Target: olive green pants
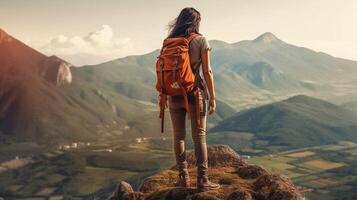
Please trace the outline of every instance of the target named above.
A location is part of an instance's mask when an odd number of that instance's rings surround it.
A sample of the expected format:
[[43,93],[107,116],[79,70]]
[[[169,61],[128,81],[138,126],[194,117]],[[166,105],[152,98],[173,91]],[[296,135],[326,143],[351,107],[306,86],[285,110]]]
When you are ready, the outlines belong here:
[[[191,124],[192,137],[194,146],[195,158],[196,156],[197,176],[200,177],[207,177],[208,169],[208,160],[206,138],[206,129],[207,107],[207,103],[205,99],[202,94],[204,93],[200,90],[199,100],[200,112],[201,123],[201,127],[197,127],[196,118],[197,117],[196,110],[196,105],[194,95],[188,95],[189,107],[192,117],[190,120]],[[186,117],[187,113],[184,107],[184,96],[173,96],[168,98],[168,102],[171,119],[173,127],[173,134],[174,138],[173,143],[175,156],[177,165],[181,176],[187,175],[186,146],[185,148],[186,126]]]

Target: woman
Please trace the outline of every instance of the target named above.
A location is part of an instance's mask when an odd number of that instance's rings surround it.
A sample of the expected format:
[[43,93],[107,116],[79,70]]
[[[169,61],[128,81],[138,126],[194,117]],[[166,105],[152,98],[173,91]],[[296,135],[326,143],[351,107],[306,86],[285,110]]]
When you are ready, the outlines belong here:
[[[203,74],[205,82],[201,77],[201,75],[197,76],[200,78],[199,96],[200,116],[197,116],[196,109],[195,99],[193,94],[188,94],[189,108],[192,115],[191,123],[192,137],[194,143],[194,147],[196,159],[197,171],[197,189],[200,191],[204,191],[212,189],[216,189],[220,187],[218,184],[212,183],[208,180],[208,162],[206,138],[206,128],[207,106],[208,92],[209,94],[209,114],[212,114],[215,110],[216,105],[212,70],[211,70],[209,58],[209,53],[210,47],[206,38],[199,33],[199,28],[201,19],[200,14],[195,8],[184,8],[176,19],[170,25],[170,29],[168,38],[183,37],[188,37],[192,34],[199,34],[190,42],[189,51],[191,68],[195,71],[198,67]],[[179,169],[179,175],[177,183],[178,186],[189,187],[189,177],[187,167],[185,144],[185,138],[186,132],[185,125],[186,111],[184,105],[184,100],[183,96],[168,96],[168,104],[174,131],[174,149],[177,165]],[[198,128],[196,117],[201,117],[200,118],[201,124]]]

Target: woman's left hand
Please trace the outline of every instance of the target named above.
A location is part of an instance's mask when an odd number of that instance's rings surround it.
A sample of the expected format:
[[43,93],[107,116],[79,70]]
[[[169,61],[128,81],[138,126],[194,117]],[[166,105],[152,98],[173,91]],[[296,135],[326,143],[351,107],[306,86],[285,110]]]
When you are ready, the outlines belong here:
[[214,113],[216,108],[216,104],[215,99],[210,99],[209,104],[209,114],[210,114]]

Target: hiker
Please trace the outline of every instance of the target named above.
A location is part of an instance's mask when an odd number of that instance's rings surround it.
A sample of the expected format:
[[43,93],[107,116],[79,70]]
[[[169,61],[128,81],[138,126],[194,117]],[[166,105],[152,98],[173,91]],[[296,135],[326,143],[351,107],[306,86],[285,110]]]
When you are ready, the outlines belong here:
[[210,66],[209,53],[211,49],[206,38],[199,33],[199,29],[201,18],[200,14],[195,8],[184,8],[179,15],[169,26],[169,35],[165,40],[156,64],[157,80],[156,88],[159,93],[159,98],[161,125],[161,133],[163,130],[165,108],[168,106],[173,127],[174,149],[176,161],[179,171],[178,181],[176,185],[182,187],[190,187],[190,181],[187,167],[185,142],[186,130],[186,113],[190,119],[197,169],[197,187],[198,191],[205,191],[213,189],[218,189],[221,185],[210,182],[208,178],[208,160],[206,138],[206,123],[207,113],[212,114],[215,110],[216,105],[212,70]]

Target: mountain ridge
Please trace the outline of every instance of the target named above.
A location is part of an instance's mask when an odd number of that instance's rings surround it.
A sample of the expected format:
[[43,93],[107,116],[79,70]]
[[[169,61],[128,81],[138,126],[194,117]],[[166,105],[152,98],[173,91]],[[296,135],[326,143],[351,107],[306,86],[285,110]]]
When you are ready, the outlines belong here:
[[[54,99],[61,99],[61,103],[56,104],[63,106],[60,110],[75,110],[82,120],[88,122],[94,120],[93,123],[101,127],[103,122],[110,127],[115,127],[128,136],[158,136],[157,101],[157,94],[154,87],[155,79],[154,62],[159,52],[158,50],[142,55],[128,56],[96,65],[78,67],[70,67],[64,60],[59,65],[57,57],[48,57],[15,40],[0,44],[0,62],[2,74],[2,80],[11,75],[11,85],[3,85],[0,94],[4,94],[7,98],[0,109],[2,119],[9,118],[9,110],[16,108],[12,115],[22,116],[33,115],[45,116],[45,120],[56,120],[45,111],[55,110]],[[214,126],[223,119],[230,116],[233,112],[277,101],[298,94],[304,94],[321,98],[326,98],[335,93],[340,96],[347,95],[357,89],[354,83],[357,72],[357,62],[346,62],[342,60],[319,54],[310,50],[283,43],[279,45],[272,45],[251,40],[239,44],[235,43],[216,42],[212,44],[211,62],[214,73],[217,100],[221,102],[216,114],[208,118],[208,127]],[[15,106],[15,100],[20,100],[29,113],[25,114]],[[26,79],[29,84],[25,84],[23,76],[15,75],[19,73],[24,74],[37,74]],[[268,33],[260,35],[256,38],[278,38]],[[31,99],[36,99],[36,111],[31,111]],[[59,89],[48,85],[48,80],[52,80]],[[47,103],[47,107],[41,108],[41,99]],[[63,72],[63,76],[52,76],[59,71]],[[43,123],[35,125],[37,128],[44,127]],[[23,94],[19,91],[34,91],[33,93],[27,92]],[[80,132],[80,127],[76,127],[76,132]],[[56,109],[61,115],[68,116]],[[168,123],[168,132],[172,129]],[[46,67],[53,64],[57,67]],[[7,123],[16,126],[15,122]],[[25,59],[15,59],[23,56]],[[342,76],[337,81],[336,76]],[[16,45],[9,46],[10,42]],[[118,129],[119,123],[123,126]],[[124,131],[123,127],[130,128]],[[216,49],[213,45],[218,45]],[[20,96],[25,94],[30,96]],[[36,87],[35,91],[32,87]]]
[[264,140],[268,141],[268,145],[275,145],[284,146],[290,148],[300,148],[310,146],[325,144],[330,144],[334,142],[344,140],[353,141],[357,141],[357,135],[353,133],[357,132],[357,118],[353,113],[331,103],[315,98],[302,95],[298,95],[285,100],[273,103],[239,112],[222,121],[215,127],[209,130],[211,132],[234,131],[232,132],[246,132],[253,133],[257,140]]

